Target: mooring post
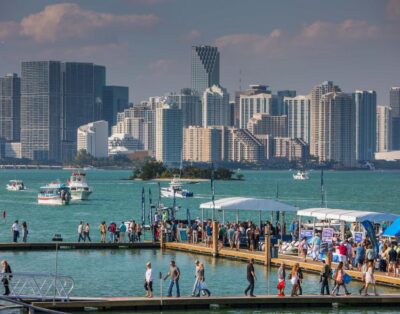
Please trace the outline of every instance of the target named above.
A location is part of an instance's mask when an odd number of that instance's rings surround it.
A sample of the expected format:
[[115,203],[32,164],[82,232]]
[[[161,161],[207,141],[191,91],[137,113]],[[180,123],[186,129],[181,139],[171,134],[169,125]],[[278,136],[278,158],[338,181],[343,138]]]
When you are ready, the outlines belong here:
[[164,228],[163,224],[161,224],[160,231],[160,248],[162,251],[165,247],[165,241]]
[[218,225],[217,221],[213,220],[212,225],[212,241],[213,247],[212,245],[213,251],[212,249],[212,254],[214,257],[218,256],[218,233],[219,235]]
[[265,256],[264,265],[268,267],[269,267],[271,262],[271,247],[270,230],[269,225],[267,225],[265,226],[264,243],[264,258]]

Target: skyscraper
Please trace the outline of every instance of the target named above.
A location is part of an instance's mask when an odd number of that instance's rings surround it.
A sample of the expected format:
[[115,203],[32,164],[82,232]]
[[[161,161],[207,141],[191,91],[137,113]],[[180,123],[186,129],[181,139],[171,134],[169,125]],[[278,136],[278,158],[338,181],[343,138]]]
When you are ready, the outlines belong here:
[[85,125],[80,126],[77,131],[77,151],[84,150],[93,157],[98,158],[104,158],[108,157],[108,123],[103,120],[89,123]]
[[284,97],[284,102],[288,112],[288,135],[290,139],[299,138],[308,144],[310,140],[310,106],[311,100],[309,95],[305,96],[299,95],[295,97]]
[[375,91],[354,91],[353,96],[355,104],[356,141],[355,145],[356,153],[356,160],[361,161],[370,161],[374,159],[376,148],[376,106],[377,108],[376,99],[377,99]]
[[156,158],[157,160],[169,165],[174,164],[176,165],[180,163],[182,158],[183,140],[183,131],[182,110],[174,105],[170,105],[166,103],[156,109]]
[[202,126],[202,104],[201,99],[198,93],[194,91],[189,88],[184,88],[178,93],[172,93],[167,96],[167,103],[174,103],[182,110],[183,120],[183,127],[194,126]]
[[239,98],[239,128],[246,128],[249,121],[256,113],[272,114],[271,110],[272,98],[271,93],[266,85],[250,85],[248,90],[240,93]]
[[199,95],[203,95],[203,92],[208,88],[214,85],[219,85],[219,53],[217,47],[207,46],[192,46],[191,67],[191,86],[193,90],[199,93]]
[[17,74],[7,74],[6,76],[0,79],[0,139],[8,141],[20,141],[20,92],[21,84],[20,79]]
[[103,115],[103,89],[105,85],[106,87],[106,67],[104,66],[98,65],[94,65],[94,69],[93,67],[94,73],[94,112],[93,116],[95,121],[102,119]]
[[267,114],[261,113],[255,113],[249,121],[246,127],[252,134],[257,135],[269,135],[272,137],[287,137],[288,132],[287,123],[287,116],[285,115],[279,116],[275,116]]
[[22,157],[36,160],[49,160],[60,161],[60,120],[61,98],[61,63],[57,61],[33,61],[29,62],[22,62],[21,75],[21,151]]
[[205,90],[203,95],[202,110],[203,127],[214,126],[230,126],[230,113],[231,113],[229,101],[229,95],[226,89],[220,86],[214,85]]
[[277,94],[273,101],[273,106],[271,114],[276,115],[288,115],[286,103],[284,102],[284,98],[287,97],[295,97],[297,93],[295,90],[280,90],[282,91],[277,91]]
[[319,132],[321,131],[320,122],[320,99],[324,94],[336,91],[340,91],[340,88],[334,85],[332,81],[325,81],[320,84],[313,87],[311,91],[311,97],[310,120],[310,154],[318,157],[318,150],[319,152],[318,144]]
[[392,129],[391,125],[392,121],[391,114],[391,108],[387,106],[377,106],[376,127],[377,134],[376,137],[377,141],[376,146],[378,152],[388,152],[391,148],[391,133]]
[[353,167],[356,165],[355,144],[355,105],[352,96],[341,92],[333,92],[322,95],[320,100],[319,115],[319,123],[320,123],[317,140],[318,156],[320,161],[334,161],[344,167]]
[[112,126],[116,124],[117,120],[117,113],[123,111],[129,107],[129,88],[121,86],[105,86],[103,89],[103,120],[106,120],[108,122],[110,131]]
[[392,130],[391,131],[391,149],[394,150],[400,150],[400,87],[392,87],[390,90],[390,107],[392,108],[391,113],[392,118],[391,125]]

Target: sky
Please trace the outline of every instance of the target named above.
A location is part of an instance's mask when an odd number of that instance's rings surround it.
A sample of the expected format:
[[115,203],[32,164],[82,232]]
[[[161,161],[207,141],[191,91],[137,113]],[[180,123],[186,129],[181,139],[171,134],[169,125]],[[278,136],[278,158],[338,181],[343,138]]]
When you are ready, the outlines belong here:
[[300,94],[308,94],[314,85],[326,80],[332,80],[346,92],[352,92],[357,89],[377,90],[379,105],[388,105],[390,86],[400,86],[400,0],[338,0],[332,1],[318,0],[196,0],[87,0],[83,1],[11,0],[0,0],[0,76],[11,72],[20,73],[21,61],[36,60],[52,60],[91,62],[107,66],[107,85],[130,86],[130,101],[137,103],[151,96],[158,96],[190,86],[190,61],[192,45],[215,45],[219,48],[221,68],[220,84],[227,88],[233,98],[234,92],[241,86],[243,90],[250,84],[266,84],[274,91],[285,89],[295,89]]

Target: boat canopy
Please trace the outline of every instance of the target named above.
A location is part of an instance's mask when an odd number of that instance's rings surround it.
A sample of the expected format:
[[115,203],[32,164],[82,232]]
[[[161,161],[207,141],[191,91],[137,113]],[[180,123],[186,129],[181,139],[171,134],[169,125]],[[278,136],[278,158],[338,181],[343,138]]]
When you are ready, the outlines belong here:
[[269,212],[273,211],[294,212],[298,211],[298,208],[286,203],[272,199],[244,198],[246,197],[231,197],[229,198],[224,198],[215,200],[214,205],[212,201],[200,204],[201,209],[214,209],[227,211],[228,210],[253,211],[265,211]]
[[334,220],[338,220],[348,222],[361,222],[365,221],[378,222],[386,221],[390,222],[396,220],[399,216],[389,213],[385,213],[365,211],[349,210],[341,209],[319,208],[310,208],[308,209],[298,210],[297,213],[298,216],[314,217],[320,220],[328,220],[326,219]]

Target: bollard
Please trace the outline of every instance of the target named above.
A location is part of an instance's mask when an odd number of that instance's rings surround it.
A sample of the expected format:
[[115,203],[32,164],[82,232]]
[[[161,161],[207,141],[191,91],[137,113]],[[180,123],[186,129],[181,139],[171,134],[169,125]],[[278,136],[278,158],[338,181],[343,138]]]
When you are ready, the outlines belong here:
[[218,225],[217,221],[213,221],[212,224],[213,231],[212,234],[212,245],[213,243],[212,249],[212,253],[213,257],[217,257],[218,255],[218,233],[219,235]]

